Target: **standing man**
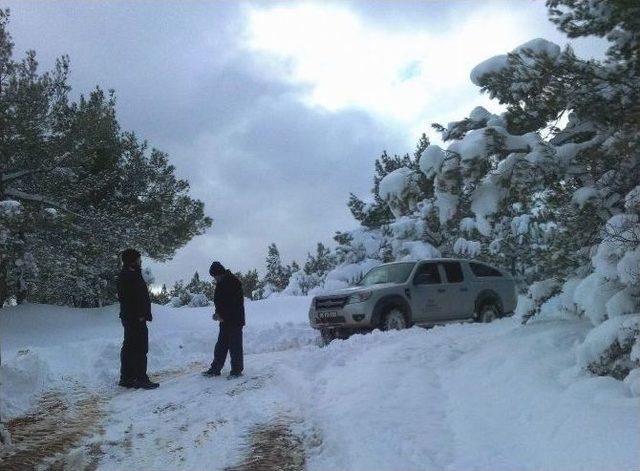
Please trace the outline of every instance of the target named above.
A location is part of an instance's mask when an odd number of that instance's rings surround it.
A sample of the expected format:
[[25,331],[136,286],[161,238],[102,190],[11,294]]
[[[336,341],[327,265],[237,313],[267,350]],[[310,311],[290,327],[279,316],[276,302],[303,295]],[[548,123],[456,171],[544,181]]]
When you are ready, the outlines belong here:
[[141,269],[141,254],[133,249],[127,249],[122,252],[121,257],[123,265],[117,282],[118,297],[120,304],[120,316],[124,330],[124,338],[121,353],[121,371],[119,385],[128,388],[156,389],[160,384],[151,381],[147,375],[148,334],[146,322],[152,320],[150,297],[147,285],[142,276]]
[[218,261],[213,261],[209,271],[210,275],[216,279],[216,285],[214,296],[214,303],[215,307],[214,320],[219,320],[219,334],[214,353],[214,358],[210,368],[202,374],[206,376],[219,376],[226,360],[227,352],[230,352],[231,370],[227,378],[231,379],[241,376],[243,369],[243,349],[242,330],[245,322],[244,299],[242,285],[239,279],[227,269]]

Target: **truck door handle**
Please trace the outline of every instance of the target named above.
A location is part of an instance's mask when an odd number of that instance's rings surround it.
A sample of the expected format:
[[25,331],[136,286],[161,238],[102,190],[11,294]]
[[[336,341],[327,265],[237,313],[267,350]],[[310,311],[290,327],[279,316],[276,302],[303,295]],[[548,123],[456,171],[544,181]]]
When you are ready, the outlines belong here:
[[441,293],[446,291],[446,288],[438,288],[437,291]]
[[464,292],[468,291],[468,288],[462,287],[464,288],[460,288],[460,291],[464,291]]

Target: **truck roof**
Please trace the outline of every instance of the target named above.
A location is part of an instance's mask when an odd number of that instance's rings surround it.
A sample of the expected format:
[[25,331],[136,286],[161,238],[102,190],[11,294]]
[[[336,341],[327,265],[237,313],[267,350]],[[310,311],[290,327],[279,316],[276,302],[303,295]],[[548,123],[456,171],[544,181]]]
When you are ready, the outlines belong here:
[[[471,261],[475,262],[475,260],[462,258],[442,257],[435,257],[437,258],[415,259],[408,260],[389,262],[382,265],[405,263],[413,263],[429,261],[433,261],[437,262],[442,261],[459,261],[457,262],[465,261],[469,262]],[[479,263],[484,263],[483,261]]]

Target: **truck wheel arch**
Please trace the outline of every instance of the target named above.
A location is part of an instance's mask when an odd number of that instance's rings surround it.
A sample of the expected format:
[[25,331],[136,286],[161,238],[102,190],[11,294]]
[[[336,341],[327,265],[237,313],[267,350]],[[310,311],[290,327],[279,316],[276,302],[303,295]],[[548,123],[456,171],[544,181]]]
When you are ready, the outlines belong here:
[[380,299],[376,304],[373,311],[372,320],[372,327],[379,327],[383,314],[390,308],[395,307],[399,308],[404,312],[408,326],[410,326],[412,321],[412,313],[411,308],[407,300],[400,295],[387,295]]

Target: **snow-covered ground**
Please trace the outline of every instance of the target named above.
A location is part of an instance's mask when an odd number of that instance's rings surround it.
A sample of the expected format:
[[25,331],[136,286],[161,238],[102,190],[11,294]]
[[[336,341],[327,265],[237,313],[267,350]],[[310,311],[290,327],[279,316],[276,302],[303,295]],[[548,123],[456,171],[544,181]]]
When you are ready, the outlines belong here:
[[624,383],[610,378],[592,377],[576,368],[577,347],[591,326],[583,321],[546,321],[522,327],[515,319],[503,319],[488,325],[470,324],[361,335],[320,348],[307,322],[308,297],[280,297],[249,303],[245,333],[246,373],[243,379],[203,378],[198,372],[210,359],[217,331],[209,309],[155,307],[150,330],[149,371],[167,372],[158,391],[124,390],[116,387],[121,330],[115,307],[81,310],[44,306],[26,306],[0,310],[2,353],[2,413],[11,418],[25,413],[45,390],[71,391],[81,385],[103,397],[101,431],[84,438],[84,443],[100,447],[99,469],[220,469],[240,463],[247,452],[248,432],[258,424],[285,421],[304,448],[307,469],[406,470],[416,469],[491,470],[609,470],[638,469],[640,465],[640,404]]

